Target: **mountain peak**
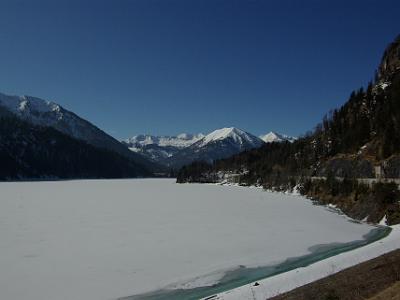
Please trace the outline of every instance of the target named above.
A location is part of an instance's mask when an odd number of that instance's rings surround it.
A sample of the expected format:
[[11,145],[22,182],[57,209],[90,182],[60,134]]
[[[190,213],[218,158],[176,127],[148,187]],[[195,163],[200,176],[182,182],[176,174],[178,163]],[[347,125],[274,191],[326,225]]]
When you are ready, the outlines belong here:
[[221,158],[225,158],[231,155],[236,154],[242,151],[262,146],[264,143],[261,139],[242,130],[234,127],[226,127],[214,131],[205,136],[202,134],[193,134],[183,133],[176,136],[160,136],[138,135],[124,141],[124,143],[131,151],[136,152],[152,160],[171,167],[178,167],[190,163],[195,160],[199,160],[210,161]]
[[263,141],[267,143],[276,142],[281,142],[286,141],[293,142],[297,139],[294,137],[289,136],[282,134],[280,134],[272,131],[264,135],[261,135],[260,137]]
[[217,129],[204,137],[200,142],[200,146],[202,147],[210,143],[227,139],[232,139],[235,143],[239,145],[243,145],[247,144],[253,147],[260,147],[264,142],[257,137],[250,134],[240,129],[233,127],[227,127],[225,128]]
[[25,116],[29,115],[30,118],[33,118],[41,114],[49,113],[54,112],[58,114],[58,119],[62,118],[63,114],[61,111],[62,109],[59,105],[53,102],[34,97],[23,95],[25,96],[11,96],[0,93],[0,104],[6,108],[13,113],[21,116]]

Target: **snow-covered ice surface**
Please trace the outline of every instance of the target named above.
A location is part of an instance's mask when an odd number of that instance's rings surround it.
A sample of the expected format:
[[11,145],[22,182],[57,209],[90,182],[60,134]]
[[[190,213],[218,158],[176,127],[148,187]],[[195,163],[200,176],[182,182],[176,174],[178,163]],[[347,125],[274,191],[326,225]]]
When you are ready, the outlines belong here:
[[[350,221],[345,216],[334,213],[299,196],[267,192],[257,189],[213,185],[187,184],[179,185],[168,179],[136,179],[130,180],[83,180],[73,181],[0,183],[0,298],[10,300],[69,299],[101,300],[141,294],[165,288],[192,288],[215,283],[227,274],[233,275],[239,270],[279,264],[289,258],[310,254],[310,246],[349,242],[361,239],[375,227]],[[236,299],[247,299],[235,296],[237,289],[219,297],[230,295]],[[242,290],[246,295],[246,285]]]

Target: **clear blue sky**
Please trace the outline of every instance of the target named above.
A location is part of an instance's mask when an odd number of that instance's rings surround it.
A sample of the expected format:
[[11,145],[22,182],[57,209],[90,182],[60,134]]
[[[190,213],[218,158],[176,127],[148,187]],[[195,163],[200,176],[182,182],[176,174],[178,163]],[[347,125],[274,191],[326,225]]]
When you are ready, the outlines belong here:
[[272,130],[293,135],[299,135],[314,127],[325,112],[344,103],[352,90],[366,85],[373,75],[386,45],[400,33],[400,1],[368,0],[363,1],[283,0],[179,0],[40,1],[0,0],[0,91],[9,94],[26,94],[52,100],[73,111],[119,139],[140,133],[175,134],[182,132],[208,132],[219,127],[234,126],[259,134]]

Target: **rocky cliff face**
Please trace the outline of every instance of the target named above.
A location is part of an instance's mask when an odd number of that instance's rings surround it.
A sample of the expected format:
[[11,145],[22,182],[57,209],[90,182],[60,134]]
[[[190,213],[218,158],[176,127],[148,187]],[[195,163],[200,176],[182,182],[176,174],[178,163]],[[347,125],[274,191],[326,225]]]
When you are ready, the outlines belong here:
[[316,176],[321,177],[326,177],[331,174],[336,177],[351,178],[375,178],[374,167],[372,162],[365,159],[360,158],[354,159],[350,157],[336,157],[323,162],[322,162],[320,166],[316,171]]
[[391,77],[392,74],[398,70],[400,70],[400,34],[386,49],[382,58],[381,65],[380,63],[379,70],[379,75],[380,79],[387,80]]
[[400,178],[400,155],[393,155],[393,156],[386,160],[383,164],[383,175],[388,178]]

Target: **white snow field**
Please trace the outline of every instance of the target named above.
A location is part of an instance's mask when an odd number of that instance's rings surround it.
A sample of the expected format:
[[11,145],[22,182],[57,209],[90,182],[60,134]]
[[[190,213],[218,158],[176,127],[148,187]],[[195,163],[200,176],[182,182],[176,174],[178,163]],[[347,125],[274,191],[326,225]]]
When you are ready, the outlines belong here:
[[298,196],[267,192],[254,188],[193,184],[176,184],[172,179],[133,179],[129,180],[83,180],[69,181],[0,183],[0,299],[14,300],[73,299],[95,300],[112,299],[139,294],[164,288],[188,288],[216,283],[227,271],[236,269],[240,266],[252,267],[279,264],[288,258],[309,254],[311,246],[333,243],[346,243],[361,239],[375,227],[354,222],[321,206],[315,206],[310,201]]

